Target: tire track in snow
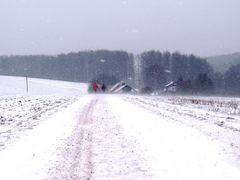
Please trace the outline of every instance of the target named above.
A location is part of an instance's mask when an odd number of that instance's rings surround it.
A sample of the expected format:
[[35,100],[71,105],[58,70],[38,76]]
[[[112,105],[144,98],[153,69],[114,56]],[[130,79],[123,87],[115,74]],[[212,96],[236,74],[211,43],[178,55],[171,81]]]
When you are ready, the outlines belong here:
[[79,119],[82,120],[82,125],[80,129],[81,137],[80,135],[79,143],[83,143],[79,152],[78,150],[79,156],[76,156],[76,158],[80,157],[80,162],[79,167],[77,163],[75,165],[75,169],[78,171],[73,173],[75,174],[80,173],[78,178],[76,179],[91,179],[91,176],[93,172],[92,157],[92,149],[93,137],[93,133],[91,127],[92,122],[93,124],[93,120],[92,116],[94,112],[94,109],[97,103],[98,99],[95,99],[91,101],[90,105],[83,110],[83,117]]
[[[124,128],[121,123],[122,120],[117,117],[115,113],[112,109],[112,97],[108,95],[99,96],[99,100],[97,105],[95,108],[93,116],[94,120],[93,129],[93,152],[92,161],[94,169],[91,179],[104,180],[129,180],[136,179],[140,180],[144,179],[145,180],[152,179],[152,171],[149,167],[148,160],[144,155],[144,150],[140,144],[140,142],[131,135]],[[121,108],[117,103],[117,108]],[[126,113],[123,110],[122,113]]]
[[92,151],[93,133],[91,129],[91,125],[93,122],[92,113],[93,115],[95,105],[97,104],[98,99],[94,99],[87,105],[86,105],[80,113],[78,124],[77,124],[71,137],[66,140],[66,146],[60,148],[60,152],[59,156],[61,159],[57,162],[57,166],[51,169],[50,170],[50,174],[48,179],[56,180],[60,179],[69,180],[86,180],[91,179],[91,175],[93,172],[92,159],[91,161],[92,155]]
[[95,98],[86,105],[79,114],[79,119],[75,128],[67,140],[64,140],[66,145],[60,148],[59,150],[57,166],[51,169],[49,174],[47,180],[91,180],[96,179],[105,180],[142,179],[151,179],[151,174],[146,162],[146,158],[141,155],[142,151],[138,149],[139,145],[137,141],[133,137],[129,137],[114,116],[108,106],[108,102],[102,97]]

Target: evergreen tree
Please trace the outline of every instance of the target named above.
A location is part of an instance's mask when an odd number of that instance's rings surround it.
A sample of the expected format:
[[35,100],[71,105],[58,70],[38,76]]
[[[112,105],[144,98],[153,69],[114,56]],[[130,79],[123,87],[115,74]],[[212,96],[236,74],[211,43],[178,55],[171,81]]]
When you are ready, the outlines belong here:
[[231,66],[228,71],[224,74],[224,79],[225,89],[228,91],[232,93],[236,93],[240,94],[240,64],[232,66]]

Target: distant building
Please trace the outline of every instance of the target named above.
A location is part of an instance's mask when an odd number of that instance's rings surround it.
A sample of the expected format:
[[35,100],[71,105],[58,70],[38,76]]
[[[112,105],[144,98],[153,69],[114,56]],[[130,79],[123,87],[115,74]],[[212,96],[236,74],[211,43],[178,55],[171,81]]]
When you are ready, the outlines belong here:
[[164,92],[176,92],[177,90],[177,85],[178,85],[176,81],[173,81],[164,86]]
[[110,89],[110,92],[117,93],[121,93],[132,92],[136,92],[136,90],[129,86],[129,85],[122,81],[121,81],[117,83]]

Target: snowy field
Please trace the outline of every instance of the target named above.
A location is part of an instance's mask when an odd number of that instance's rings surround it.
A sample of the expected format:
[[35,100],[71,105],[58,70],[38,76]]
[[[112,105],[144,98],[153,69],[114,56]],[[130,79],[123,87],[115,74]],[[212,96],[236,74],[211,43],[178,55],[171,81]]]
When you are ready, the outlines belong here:
[[156,180],[210,180],[214,179],[223,180],[240,180],[240,175],[240,99],[229,98],[172,96],[148,96],[87,94],[87,85],[85,84],[35,79],[29,79],[29,92],[26,93],[25,78],[7,77],[1,76],[0,81],[1,85],[0,110],[0,179],[9,180],[88,180],[92,179],[111,180],[151,179]]
[[86,86],[85,84],[46,80],[34,79],[28,78],[28,93],[26,90],[26,78],[16,77],[0,76],[0,149],[5,148],[6,144],[12,141],[19,136],[18,133],[24,133],[25,130],[31,129],[38,124],[47,117],[63,108],[77,100],[77,96],[82,94],[86,94]]
[[60,81],[45,80],[39,79],[28,78],[28,94],[26,91],[26,79],[21,77],[0,76],[0,93],[1,97],[6,96],[25,96],[23,97],[30,96],[42,96],[40,95],[47,96],[57,96],[72,97],[77,96],[81,94],[86,93],[87,89],[87,85],[85,84]]

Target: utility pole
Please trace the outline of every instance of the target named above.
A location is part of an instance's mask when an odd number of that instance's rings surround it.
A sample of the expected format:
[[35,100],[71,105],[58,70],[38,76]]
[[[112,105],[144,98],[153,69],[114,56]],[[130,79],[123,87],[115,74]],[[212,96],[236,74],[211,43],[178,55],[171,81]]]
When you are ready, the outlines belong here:
[[26,92],[28,95],[28,77],[26,75]]
[[89,75],[89,58],[86,62],[86,72],[87,70],[86,75],[86,80],[84,81],[89,82],[90,82]]
[[28,89],[29,91],[28,86],[28,75],[27,77],[28,73],[28,68],[26,66],[24,69],[25,73],[25,77],[26,87],[26,94],[28,94]]

